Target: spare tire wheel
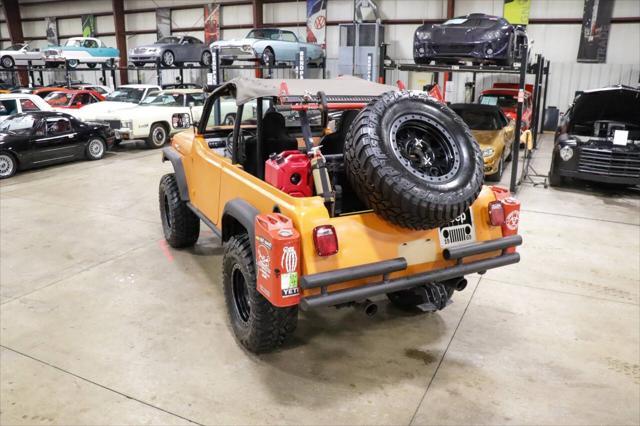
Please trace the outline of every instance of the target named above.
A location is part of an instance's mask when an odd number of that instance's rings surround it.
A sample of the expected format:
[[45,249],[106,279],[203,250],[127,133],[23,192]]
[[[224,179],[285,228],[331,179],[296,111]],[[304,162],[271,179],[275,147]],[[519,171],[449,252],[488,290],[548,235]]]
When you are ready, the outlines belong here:
[[345,144],[345,163],[349,179],[357,194],[366,205],[389,222],[411,229],[431,229],[445,224],[456,218],[470,206],[480,193],[484,176],[482,154],[467,125],[449,108],[422,92],[394,91],[386,93],[366,106],[356,117],[347,134]]

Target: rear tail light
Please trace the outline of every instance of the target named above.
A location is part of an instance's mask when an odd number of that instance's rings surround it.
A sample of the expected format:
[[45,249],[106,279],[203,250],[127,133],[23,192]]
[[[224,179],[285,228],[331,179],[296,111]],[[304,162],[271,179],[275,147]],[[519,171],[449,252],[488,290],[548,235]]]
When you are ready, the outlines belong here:
[[320,256],[329,256],[338,253],[338,241],[335,229],[332,225],[321,225],[313,229],[313,239],[317,254]]
[[501,226],[504,222],[505,218],[504,209],[501,201],[494,201],[489,203],[488,207],[489,213],[489,221],[492,226]]

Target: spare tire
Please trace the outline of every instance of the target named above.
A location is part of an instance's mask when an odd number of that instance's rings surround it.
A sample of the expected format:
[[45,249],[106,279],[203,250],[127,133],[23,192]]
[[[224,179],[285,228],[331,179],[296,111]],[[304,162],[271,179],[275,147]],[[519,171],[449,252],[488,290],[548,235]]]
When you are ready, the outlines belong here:
[[386,93],[366,106],[354,120],[347,133],[345,144],[345,164],[350,183],[362,201],[378,214],[390,222],[411,229],[431,229],[445,224],[455,219],[467,209],[479,195],[483,181],[483,158],[478,145],[467,126],[451,109],[422,92],[396,91]]

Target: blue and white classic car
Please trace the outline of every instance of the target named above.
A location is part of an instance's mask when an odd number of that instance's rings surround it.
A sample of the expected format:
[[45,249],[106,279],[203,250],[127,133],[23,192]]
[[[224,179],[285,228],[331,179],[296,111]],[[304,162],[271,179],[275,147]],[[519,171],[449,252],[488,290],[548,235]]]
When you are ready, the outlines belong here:
[[103,64],[103,66],[113,66],[119,57],[119,49],[108,47],[99,39],[88,37],[73,37],[68,40],[64,46],[50,46],[44,50],[45,60],[49,65],[62,64],[67,60],[69,68],[75,68],[81,63],[86,63],[88,67],[94,68],[99,64]]
[[221,65],[231,65],[235,60],[250,61],[260,61],[263,65],[272,66],[280,62],[288,62],[297,61],[300,48],[305,46],[307,62],[320,66],[324,59],[324,51],[320,45],[311,43],[300,42],[295,34],[291,31],[269,28],[252,29],[244,39],[226,41],[222,40],[214,42],[210,45],[211,50],[218,49]]

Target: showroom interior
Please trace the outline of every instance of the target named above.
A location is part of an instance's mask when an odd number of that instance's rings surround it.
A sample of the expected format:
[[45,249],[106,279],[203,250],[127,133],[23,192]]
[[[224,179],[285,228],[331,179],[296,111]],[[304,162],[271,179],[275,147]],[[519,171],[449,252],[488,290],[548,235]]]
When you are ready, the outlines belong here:
[[429,425],[434,424],[639,425],[640,413],[640,1],[629,0],[0,0],[0,425],[331,424]]

